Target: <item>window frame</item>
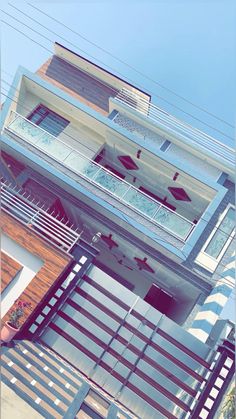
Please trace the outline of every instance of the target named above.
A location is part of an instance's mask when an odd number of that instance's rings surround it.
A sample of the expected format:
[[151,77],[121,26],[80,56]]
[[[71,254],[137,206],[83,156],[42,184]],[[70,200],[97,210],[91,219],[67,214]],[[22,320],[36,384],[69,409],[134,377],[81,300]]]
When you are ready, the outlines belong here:
[[215,258],[207,253],[205,251],[213,238],[219,227],[222,222],[230,209],[231,207],[235,212],[235,206],[232,204],[228,204],[224,211],[223,212],[220,216],[216,224],[208,238],[204,244],[195,261],[198,265],[202,266],[205,269],[211,272],[214,272],[223,256],[227,250],[235,235],[235,226],[234,228],[220,252],[217,258]]
[[[41,127],[41,128],[49,133],[49,134],[55,136],[53,137],[58,137],[65,129],[69,124],[71,122],[59,114],[52,110],[42,103],[39,103],[27,116],[26,118],[30,121],[36,125],[40,127],[40,124],[47,116],[48,114],[52,114],[59,118],[66,123],[66,127],[65,125],[58,135],[53,134],[45,129]],[[32,121],[33,116],[36,114],[37,114],[38,108],[39,110],[41,106],[43,108],[46,110],[46,114],[41,116],[37,122]],[[39,115],[40,117],[40,114]]]

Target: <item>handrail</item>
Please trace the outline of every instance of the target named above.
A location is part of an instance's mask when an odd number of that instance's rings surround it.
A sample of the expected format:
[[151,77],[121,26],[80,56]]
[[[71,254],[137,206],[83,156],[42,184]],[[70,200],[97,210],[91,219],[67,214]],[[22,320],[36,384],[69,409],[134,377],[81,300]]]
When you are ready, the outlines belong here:
[[39,235],[54,245],[67,252],[69,252],[74,245],[78,240],[80,236],[78,232],[69,227],[50,214],[38,207],[33,203],[29,201],[13,187],[9,186],[6,181],[1,183],[1,204],[2,210],[6,212],[25,225],[31,228]]
[[[34,147],[38,148],[53,158],[57,161],[61,161],[66,166],[83,177],[91,183],[95,184],[98,187],[110,194],[116,199],[140,213],[149,220],[173,234],[181,240],[186,240],[186,239],[194,227],[194,224],[183,216],[175,212],[163,204],[157,201],[142,191],[138,189],[124,180],[119,178],[118,176],[86,156],[82,153],[76,150],[71,146],[67,144],[59,138],[54,136],[16,112],[12,111],[10,122],[7,126],[6,129],[16,135],[22,134],[16,131],[12,125],[17,119],[23,120],[30,126],[34,127],[39,132],[39,136],[35,142],[31,142],[26,136],[22,135],[24,140],[31,143]],[[185,236],[183,237],[172,231],[166,226],[163,225],[154,218],[161,209],[165,211],[166,214],[171,214],[179,219],[184,223],[189,226],[189,228]],[[147,203],[150,202],[155,205],[155,213],[151,216],[146,214],[141,210],[126,200],[125,199],[129,190],[133,190],[139,196],[145,198]],[[61,144],[66,152],[66,156],[61,160],[53,154],[48,154],[48,150],[45,151],[45,148],[37,144],[45,134],[47,139],[52,138],[57,144]],[[72,152],[86,161],[91,165],[90,168],[97,168],[92,177],[84,172],[79,171],[79,169],[71,168],[66,161]],[[102,172],[111,178],[116,180],[118,184],[125,186],[125,190],[122,196],[118,196],[102,184],[98,182],[98,175]]]
[[[156,105],[152,104],[145,99],[134,93],[124,88],[113,98],[115,99],[140,113],[145,116],[149,119],[155,122],[162,123],[169,128],[174,129],[182,134],[186,135],[192,140],[196,142],[205,147],[207,146],[210,150],[216,152],[230,162],[234,162],[233,156],[234,150],[230,147],[224,144],[207,134],[196,128],[194,128],[190,125],[178,119],[157,107]],[[134,100],[136,101],[136,105],[134,104]]]

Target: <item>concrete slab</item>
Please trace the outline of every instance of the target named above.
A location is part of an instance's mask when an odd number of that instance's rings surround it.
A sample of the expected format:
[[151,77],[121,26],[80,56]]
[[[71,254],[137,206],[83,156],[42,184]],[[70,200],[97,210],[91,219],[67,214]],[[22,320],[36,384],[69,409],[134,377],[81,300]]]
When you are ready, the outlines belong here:
[[1,382],[1,419],[8,419],[12,418],[17,419],[23,419],[28,418],[33,419],[37,419],[44,418],[39,413],[23,400],[12,390],[8,386]]

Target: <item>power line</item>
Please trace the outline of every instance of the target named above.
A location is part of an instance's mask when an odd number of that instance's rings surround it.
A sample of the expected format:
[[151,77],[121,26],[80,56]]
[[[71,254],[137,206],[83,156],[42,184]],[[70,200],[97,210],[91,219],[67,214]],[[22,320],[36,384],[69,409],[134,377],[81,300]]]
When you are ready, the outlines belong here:
[[[202,124],[210,128],[224,136],[232,140],[234,140],[234,138],[226,134],[222,131],[210,125],[198,118],[194,116],[190,113],[183,110],[177,106],[158,95],[154,93],[151,93],[155,96],[167,103],[171,106],[192,118],[196,120]],[[26,26],[29,29],[33,32],[34,32],[48,41],[54,43],[54,41],[32,28],[27,25],[23,22],[13,16],[2,10],[1,11],[15,20],[22,25]],[[23,32],[3,20],[2,21],[3,23],[9,26],[15,30],[20,33],[25,37],[29,39],[33,42],[45,49],[51,53],[54,54],[54,52],[50,50],[27,35]],[[106,66],[106,65],[103,61],[98,60],[93,56],[87,53],[86,54]],[[118,74],[124,77],[121,73],[108,66],[106,67],[110,68]],[[130,78],[125,77],[128,81],[133,83],[133,80],[129,79]],[[145,86],[141,86],[142,89],[145,89]],[[75,47],[79,50],[81,48]]]
[[[169,92],[200,110],[204,112],[218,120],[224,123],[230,127],[234,128],[234,126],[226,121],[210,112],[182,96],[182,95],[178,94],[171,89],[158,82],[145,74],[128,63],[122,60],[113,54],[97,44],[66,25],[62,22],[58,20],[50,15],[46,13],[37,7],[27,2],[28,5],[49,18],[58,23],[87,42],[89,43],[113,58],[114,58],[119,62],[125,65],[134,71],[138,74],[144,77],[148,80],[152,82]],[[28,15],[10,3],[7,3],[12,7],[17,10],[21,13],[28,17]],[[40,25],[58,36],[55,32],[53,32],[46,27],[41,24]],[[60,37],[68,42],[72,45],[74,45],[64,38]],[[32,18],[36,23],[40,23]]]
[[[13,29],[36,44],[40,46],[46,50],[46,51],[50,52],[50,54],[53,52],[46,47],[34,40],[28,36],[23,32],[3,20],[0,21]],[[0,10],[2,11],[1,8]]]

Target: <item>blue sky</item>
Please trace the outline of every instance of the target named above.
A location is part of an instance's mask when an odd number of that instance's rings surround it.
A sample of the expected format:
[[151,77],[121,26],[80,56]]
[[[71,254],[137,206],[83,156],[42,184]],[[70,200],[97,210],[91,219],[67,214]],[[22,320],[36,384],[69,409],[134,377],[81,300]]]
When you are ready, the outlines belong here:
[[[157,82],[163,85],[232,125],[235,125],[236,93],[235,75],[236,71],[236,2],[229,0],[121,0],[117,1],[109,0],[81,0],[74,2],[50,2],[34,1],[32,4],[62,22],[66,25],[127,63]],[[57,41],[90,59],[100,60],[108,70],[119,73],[144,89],[152,93],[152,101],[160,107],[229,145],[234,145],[234,129],[187,103],[129,68],[52,20],[44,16],[24,2],[11,1],[13,5],[39,22],[67,40],[63,41],[60,37],[50,33],[12,7],[6,2],[2,3],[3,10],[21,20],[34,29],[42,33],[53,41]],[[8,82],[13,78],[4,71],[13,75],[19,64],[34,72],[51,54],[3,23],[2,28],[2,78]],[[53,49],[53,44],[36,34],[2,13],[2,19],[16,27],[49,49]],[[227,135],[228,137],[191,118],[164,101],[159,96]],[[232,302],[225,312],[227,316],[232,316]],[[2,87],[8,91],[8,87],[3,81]],[[69,42],[76,45],[77,49],[72,47]]]

